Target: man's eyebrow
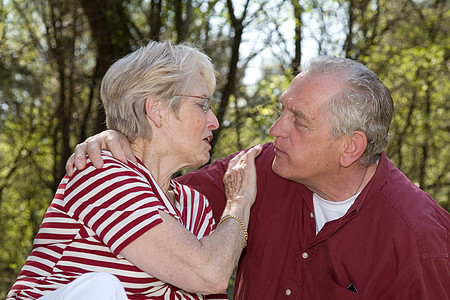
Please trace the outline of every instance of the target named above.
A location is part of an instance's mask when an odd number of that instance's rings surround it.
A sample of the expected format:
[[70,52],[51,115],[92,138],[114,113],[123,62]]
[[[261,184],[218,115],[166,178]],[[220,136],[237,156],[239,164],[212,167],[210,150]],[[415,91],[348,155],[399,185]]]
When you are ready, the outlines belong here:
[[293,113],[295,117],[296,117],[304,121],[309,124],[311,121],[311,120],[305,113],[298,109],[294,107],[293,107],[287,103],[289,105],[285,105],[285,101],[283,101],[283,96],[282,94],[279,101],[281,105],[281,111],[286,110],[287,110]]
[[308,123],[310,123],[310,118],[308,118],[306,114],[299,110],[295,108],[291,107],[289,108],[288,108],[296,117]]

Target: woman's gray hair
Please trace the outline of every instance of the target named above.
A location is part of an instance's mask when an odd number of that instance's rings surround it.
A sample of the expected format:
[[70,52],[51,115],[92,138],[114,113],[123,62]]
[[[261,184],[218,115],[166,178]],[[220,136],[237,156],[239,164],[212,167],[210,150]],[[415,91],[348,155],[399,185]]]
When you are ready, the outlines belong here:
[[150,96],[154,96],[161,100],[174,111],[177,117],[183,97],[175,95],[187,94],[200,82],[205,84],[210,96],[214,92],[216,84],[213,66],[209,57],[195,48],[183,44],[173,45],[168,41],[164,42],[157,42],[153,41],[127,55],[114,63],[108,70],[101,83],[101,97],[105,110],[107,127],[121,132],[131,141],[139,137],[151,139],[151,128],[148,123],[145,110],[146,99]]
[[330,136],[335,139],[345,135],[352,135],[353,131],[359,130],[365,133],[367,137],[367,146],[365,151],[358,161],[365,166],[376,161],[388,142],[389,138],[389,128],[393,114],[393,101],[389,91],[374,72],[359,62],[350,59],[333,57],[319,57],[311,60],[302,71],[308,71],[311,75],[328,76],[335,76],[340,79],[344,87],[341,92],[333,96],[324,109],[330,125]]

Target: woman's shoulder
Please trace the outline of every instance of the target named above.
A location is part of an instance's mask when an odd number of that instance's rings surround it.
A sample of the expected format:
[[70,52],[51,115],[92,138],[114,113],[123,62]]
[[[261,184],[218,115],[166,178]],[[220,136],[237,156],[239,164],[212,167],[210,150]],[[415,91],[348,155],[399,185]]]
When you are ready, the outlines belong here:
[[101,150],[101,155],[103,162],[103,166],[100,168],[96,168],[92,163],[91,159],[87,155],[87,161],[86,166],[83,170],[79,170],[75,169],[74,176],[80,173],[91,176],[95,174],[101,174],[105,175],[112,173],[127,172],[131,172],[128,174],[139,174],[143,175],[148,172],[142,162],[138,161],[136,164],[129,160],[125,163],[114,157],[111,152],[105,150]]
[[96,168],[88,157],[85,169],[80,170],[76,169],[71,177],[65,176],[62,182],[66,194],[74,189],[80,188],[87,191],[102,188],[106,186],[110,188],[120,188],[124,186],[131,186],[148,187],[148,180],[145,167],[140,165],[139,162],[137,165],[129,161],[125,163],[113,157],[111,153],[107,151],[102,151],[101,154],[103,161],[103,166],[100,168]]

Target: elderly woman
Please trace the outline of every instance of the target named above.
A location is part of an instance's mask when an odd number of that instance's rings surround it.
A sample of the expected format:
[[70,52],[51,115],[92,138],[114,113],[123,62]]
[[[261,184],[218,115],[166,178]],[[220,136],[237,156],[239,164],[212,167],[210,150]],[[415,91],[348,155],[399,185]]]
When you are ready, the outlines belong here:
[[256,195],[256,179],[254,159],[260,152],[259,147],[238,155],[230,165],[224,179],[228,203],[217,228],[207,199],[195,190],[171,180],[172,175],[183,168],[200,166],[208,162],[212,131],[220,125],[207,103],[215,88],[215,78],[212,64],[207,56],[195,49],[184,45],[175,46],[168,43],[152,42],[141,48],[113,64],[102,81],[101,96],[106,113],[107,126],[124,134],[130,140],[136,161],[124,163],[112,157],[109,152],[102,152],[104,167],[97,170],[88,159],[87,169],[75,171],[72,177],[64,176],[34,242],[34,248],[6,299],[62,299],[100,298],[105,299],[173,299],[226,299],[224,292],[246,242],[249,213]]

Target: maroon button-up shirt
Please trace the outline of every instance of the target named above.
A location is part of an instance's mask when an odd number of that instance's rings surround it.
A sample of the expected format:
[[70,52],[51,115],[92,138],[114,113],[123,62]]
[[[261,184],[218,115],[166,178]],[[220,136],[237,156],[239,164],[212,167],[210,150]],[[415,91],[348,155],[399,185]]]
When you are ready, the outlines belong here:
[[[250,300],[271,299],[450,299],[450,265],[449,260],[450,238],[450,215],[429,196],[414,185],[382,154],[375,174],[346,214],[342,218],[326,223],[317,236],[311,191],[302,185],[282,178],[273,173],[271,166],[274,157],[272,143],[267,143],[256,162],[258,186],[257,199],[251,211],[248,246],[244,250],[239,264],[235,286],[234,299]],[[197,189],[207,196],[215,212],[216,221],[221,215],[225,202],[222,178],[230,158],[225,158],[205,167],[198,171],[188,173],[178,180]]]

